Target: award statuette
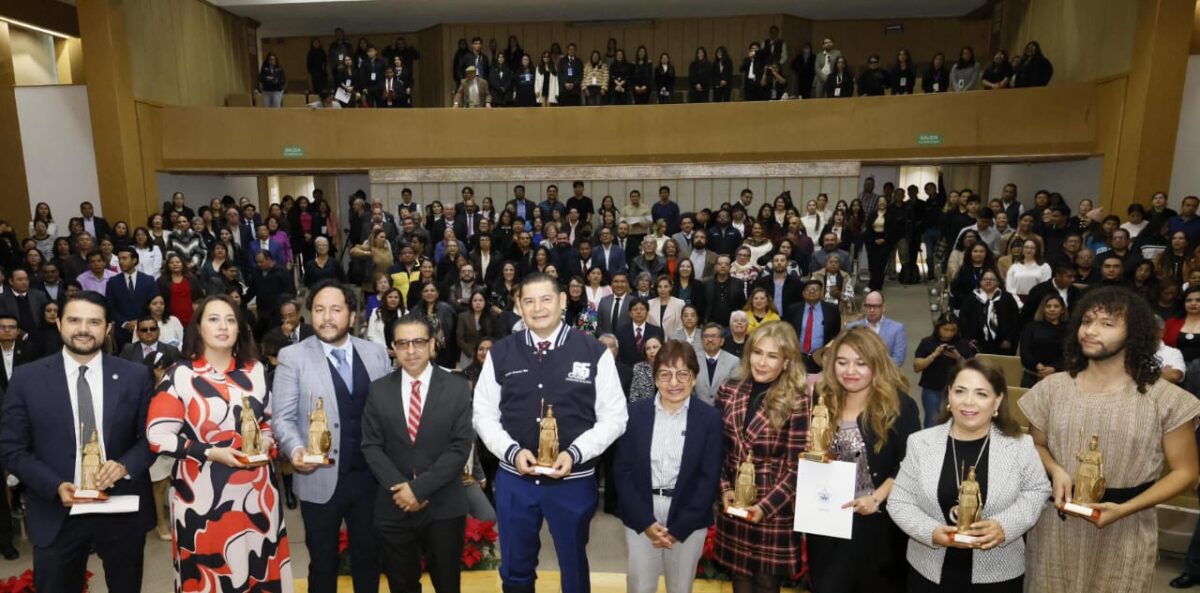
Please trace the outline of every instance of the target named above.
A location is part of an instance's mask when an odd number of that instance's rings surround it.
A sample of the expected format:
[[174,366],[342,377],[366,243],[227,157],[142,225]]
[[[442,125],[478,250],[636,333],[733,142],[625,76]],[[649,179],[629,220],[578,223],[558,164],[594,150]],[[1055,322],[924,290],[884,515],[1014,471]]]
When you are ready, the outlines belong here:
[[817,403],[812,407],[809,428],[810,441],[808,450],[802,454],[802,459],[822,463],[829,462],[829,448],[833,434],[830,428],[828,409],[821,403]]
[[758,497],[756,482],[756,470],[753,462],[752,453],[747,453],[745,459],[739,466],[734,488],[734,500],[732,505],[725,508],[725,513],[731,516],[746,519],[751,518],[751,512],[749,508],[755,505]]
[[1099,435],[1093,434],[1087,443],[1087,451],[1075,455],[1080,464],[1076,471],[1071,502],[1064,503],[1061,511],[1094,521],[1100,519],[1100,511],[1085,505],[1093,504],[1101,502],[1106,489],[1106,483],[1103,466],[1103,457],[1099,449]]
[[543,398],[542,403],[544,410],[543,417],[539,419],[539,439],[536,465],[534,469],[535,473],[543,475],[549,475],[554,473],[553,467],[559,454],[559,446],[557,422],[553,414],[553,405],[546,406]]
[[241,448],[235,454],[239,461],[248,467],[256,467],[264,465],[269,461],[269,456],[262,450],[261,433],[258,421],[251,405],[249,396],[243,396],[240,417],[240,433],[242,440]]
[[324,466],[333,465],[334,461],[329,458],[332,441],[331,433],[328,429],[328,420],[322,398],[318,397],[316,401],[316,406],[309,414],[308,445],[302,459],[305,464],[319,465]]
[[108,495],[97,487],[97,475],[103,462],[97,432],[93,431],[89,439],[81,448],[81,462],[80,483],[72,496],[75,500],[85,502],[106,500]]
[[980,486],[976,479],[975,466],[971,466],[968,471],[968,476],[959,484],[958,504],[951,509],[951,518],[956,524],[955,532],[951,534],[951,538],[958,543],[970,544],[978,542],[979,538],[962,534],[961,532],[969,530],[971,525],[980,519],[982,506]]
[[461,481],[464,486],[473,486],[476,482],[472,472],[474,463],[474,444],[472,444],[469,454],[462,471]]

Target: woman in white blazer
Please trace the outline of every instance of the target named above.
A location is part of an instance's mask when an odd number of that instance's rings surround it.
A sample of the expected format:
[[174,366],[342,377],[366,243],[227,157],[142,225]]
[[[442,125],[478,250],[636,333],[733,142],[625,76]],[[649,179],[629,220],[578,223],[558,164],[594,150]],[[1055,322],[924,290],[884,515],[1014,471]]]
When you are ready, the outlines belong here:
[[[978,591],[1021,593],[1025,571],[1025,547],[1022,535],[1035,525],[1052,490],[1030,436],[1021,433],[1018,423],[1007,413],[1005,381],[1000,371],[974,358],[963,363],[948,388],[950,421],[913,434],[889,499],[889,512],[894,522],[910,537],[906,556],[910,567],[908,587],[909,593]],[[978,519],[963,534],[977,537],[977,541],[968,545],[952,540],[957,518],[959,484],[974,466],[982,502]]]
[[550,52],[542,52],[540,64],[536,67],[534,93],[538,104],[542,106],[557,105],[558,101],[558,80],[556,72],[556,66],[551,59]]
[[655,282],[657,296],[649,300],[649,313],[650,321],[660,327],[666,336],[670,336],[678,330],[683,331],[682,313],[685,303],[682,299],[672,296],[672,283],[669,277],[661,274]]

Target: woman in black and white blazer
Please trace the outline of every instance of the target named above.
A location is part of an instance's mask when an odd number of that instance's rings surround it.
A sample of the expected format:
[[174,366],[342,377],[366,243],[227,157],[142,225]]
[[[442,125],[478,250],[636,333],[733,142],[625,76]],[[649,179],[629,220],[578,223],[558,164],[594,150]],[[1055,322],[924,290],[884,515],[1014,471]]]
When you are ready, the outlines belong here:
[[[1022,434],[1016,421],[1009,415],[1004,399],[1007,395],[1003,374],[975,358],[964,362],[948,387],[950,421],[913,434],[889,499],[889,511],[894,522],[910,536],[907,557],[910,567],[908,589],[910,593],[978,591],[1021,593],[1025,571],[1025,546],[1022,535],[1035,525],[1052,490],[1030,436]],[[957,518],[958,490],[964,467],[974,467],[981,494],[980,520],[963,533],[979,538],[975,543],[963,544],[950,540]]]

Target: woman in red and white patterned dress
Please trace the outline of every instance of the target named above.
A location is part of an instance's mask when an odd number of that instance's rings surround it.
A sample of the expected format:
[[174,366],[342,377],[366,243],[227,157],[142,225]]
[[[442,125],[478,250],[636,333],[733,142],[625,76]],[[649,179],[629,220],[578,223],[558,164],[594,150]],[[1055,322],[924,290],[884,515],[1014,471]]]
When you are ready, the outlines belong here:
[[269,426],[270,404],[263,366],[255,359],[250,335],[240,335],[240,309],[223,294],[202,300],[187,331],[183,351],[184,360],[169,369],[150,407],[147,432],[152,451],[177,458],[173,474],[174,495],[171,502],[177,592],[257,592],[290,593],[293,589],[290,553],[278,492],[271,481],[272,464],[247,468],[234,454],[241,446],[240,421],[243,397],[247,397],[258,421],[264,448],[274,455],[274,440]]

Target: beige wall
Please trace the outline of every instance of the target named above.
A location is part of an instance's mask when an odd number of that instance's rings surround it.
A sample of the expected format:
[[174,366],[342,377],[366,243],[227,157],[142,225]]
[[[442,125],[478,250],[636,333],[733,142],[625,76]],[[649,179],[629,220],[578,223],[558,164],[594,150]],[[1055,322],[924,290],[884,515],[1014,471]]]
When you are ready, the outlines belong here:
[[57,83],[55,50],[52,37],[46,34],[26,29],[13,25],[10,29],[12,49],[12,62],[17,86],[48,85]]
[[128,44],[134,94],[136,98],[176,105],[223,105],[228,94],[249,92],[251,77],[257,74],[257,60],[250,52],[256,51],[247,21],[199,0],[124,0],[121,4],[128,33]]
[[1138,19],[1138,2],[1154,2],[1154,0],[1005,0],[1004,37],[1002,44],[1011,52],[1022,51],[1028,41],[1038,41],[1044,53],[1054,65],[1054,83],[1088,81],[1128,73],[1133,59],[1134,35]]
[[[880,54],[883,65],[893,64],[898,50],[904,48],[909,50],[918,73],[921,74],[935,53],[941,52],[950,57],[955,56],[963,46],[971,46],[979,57],[988,53],[988,37],[989,21],[980,19],[974,20],[946,18],[942,19],[919,19],[811,21],[811,39],[815,49],[819,49],[822,38],[831,36],[852,67],[860,69],[864,67],[870,54]],[[900,25],[904,28],[900,33],[885,34],[886,25]]]

